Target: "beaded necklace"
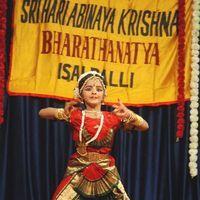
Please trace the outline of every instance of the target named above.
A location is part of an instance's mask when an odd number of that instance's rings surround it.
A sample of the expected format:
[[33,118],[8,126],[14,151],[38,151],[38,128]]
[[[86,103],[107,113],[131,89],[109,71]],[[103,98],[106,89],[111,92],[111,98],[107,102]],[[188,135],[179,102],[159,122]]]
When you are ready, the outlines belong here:
[[79,143],[77,147],[77,151],[80,155],[85,156],[83,155],[87,155],[87,153],[86,146],[97,138],[102,128],[104,120],[104,116],[101,111],[100,124],[95,134],[91,139],[84,143],[82,140],[83,127],[85,122],[85,118],[86,112],[84,109],[82,112],[81,124],[79,134]]

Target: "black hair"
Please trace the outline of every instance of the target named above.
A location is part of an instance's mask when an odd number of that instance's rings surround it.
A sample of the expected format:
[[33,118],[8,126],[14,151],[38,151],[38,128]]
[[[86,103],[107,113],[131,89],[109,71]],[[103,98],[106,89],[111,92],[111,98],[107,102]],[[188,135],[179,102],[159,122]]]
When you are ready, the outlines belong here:
[[106,88],[106,83],[104,78],[102,77],[104,76],[101,76],[98,74],[93,75],[95,74],[87,74],[85,77],[80,80],[78,86],[79,90],[80,90],[87,79],[93,76],[100,78],[105,86]]

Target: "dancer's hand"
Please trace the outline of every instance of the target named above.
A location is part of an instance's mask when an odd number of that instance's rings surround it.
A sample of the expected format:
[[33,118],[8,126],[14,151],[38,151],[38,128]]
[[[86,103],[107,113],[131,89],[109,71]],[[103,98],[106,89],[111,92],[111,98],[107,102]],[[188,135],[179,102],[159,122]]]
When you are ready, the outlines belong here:
[[75,109],[74,105],[78,104],[78,102],[76,101],[72,101],[68,102],[65,102],[64,111],[67,116],[71,111]]
[[115,113],[115,115],[116,115],[122,119],[124,119],[128,117],[129,117],[131,111],[122,103],[120,99],[118,99],[118,103],[113,105],[112,107],[114,108],[113,113]]

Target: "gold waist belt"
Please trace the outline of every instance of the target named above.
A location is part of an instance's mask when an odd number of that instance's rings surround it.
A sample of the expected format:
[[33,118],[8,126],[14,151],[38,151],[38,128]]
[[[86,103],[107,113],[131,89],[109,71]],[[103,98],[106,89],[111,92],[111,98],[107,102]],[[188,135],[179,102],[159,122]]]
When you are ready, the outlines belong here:
[[109,155],[107,154],[101,154],[97,152],[87,152],[87,154],[80,157],[83,159],[88,162],[96,162],[100,160],[108,159]]

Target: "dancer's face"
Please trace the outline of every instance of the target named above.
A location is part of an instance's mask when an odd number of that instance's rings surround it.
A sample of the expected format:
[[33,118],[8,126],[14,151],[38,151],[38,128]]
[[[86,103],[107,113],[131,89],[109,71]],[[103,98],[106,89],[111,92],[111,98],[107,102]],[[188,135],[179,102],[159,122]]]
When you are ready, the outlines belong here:
[[100,80],[98,80],[100,79],[95,77],[89,80],[88,80],[84,87],[82,91],[82,95],[81,95],[86,105],[86,107],[88,106],[95,109],[100,107],[104,97],[104,89]]

